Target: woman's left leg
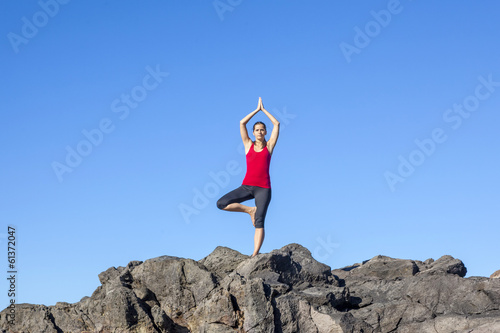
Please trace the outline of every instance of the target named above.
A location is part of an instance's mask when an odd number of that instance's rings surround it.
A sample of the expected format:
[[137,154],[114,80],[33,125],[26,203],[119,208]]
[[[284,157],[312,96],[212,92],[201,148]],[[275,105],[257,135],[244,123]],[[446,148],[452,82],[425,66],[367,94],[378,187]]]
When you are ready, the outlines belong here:
[[255,224],[254,247],[254,251],[252,257],[258,254],[263,243],[265,234],[264,229],[264,225],[265,219],[267,212],[268,207],[271,200],[271,189],[269,188],[254,187],[254,194],[256,207],[255,220]]

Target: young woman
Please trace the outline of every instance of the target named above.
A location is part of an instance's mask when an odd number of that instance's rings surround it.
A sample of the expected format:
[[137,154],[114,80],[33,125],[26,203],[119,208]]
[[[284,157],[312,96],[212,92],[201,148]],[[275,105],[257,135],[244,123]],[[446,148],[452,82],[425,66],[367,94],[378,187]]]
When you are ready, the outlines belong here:
[[[264,239],[264,221],[271,198],[271,185],[269,173],[269,168],[271,157],[279,135],[280,123],[263,107],[262,100],[259,96],[259,103],[257,109],[250,113],[240,121],[240,132],[245,148],[247,168],[246,174],[241,186],[220,198],[217,203],[217,207],[223,210],[237,212],[244,212],[249,214],[255,228],[254,243],[254,250],[252,257],[258,254]],[[261,122],[256,122],[253,127],[253,134],[255,137],[255,141],[251,140],[248,134],[246,125],[254,115],[260,111],[264,112],[273,124],[273,128],[270,138],[266,141],[265,136],[267,132],[265,124]],[[241,202],[255,198],[255,207],[251,207],[241,204]]]

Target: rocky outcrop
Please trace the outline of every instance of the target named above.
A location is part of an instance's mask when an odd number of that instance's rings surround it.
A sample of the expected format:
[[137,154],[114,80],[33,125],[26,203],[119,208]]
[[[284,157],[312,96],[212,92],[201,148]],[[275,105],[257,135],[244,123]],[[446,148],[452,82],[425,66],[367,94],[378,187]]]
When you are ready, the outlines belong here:
[[166,332],[317,332],[321,333],[388,332],[500,332],[500,280],[476,277],[464,278],[467,270],[461,261],[450,256],[424,262],[377,256],[362,263],[335,270],[315,260],[307,249],[297,244],[290,244],[280,249],[251,258],[229,248],[219,247],[200,261],[168,256],[164,256],[144,261],[132,261],[126,267],[110,268],[99,275],[101,284],[92,295],[74,304],[58,303],[53,306],[22,304],[17,306],[15,326],[8,323],[7,309],[0,313],[0,329],[4,332],[43,332],[50,333],[73,332]]
[[350,303],[355,306],[351,312],[355,317],[362,320],[379,332],[500,332],[500,282],[488,278],[474,277],[465,279],[466,269],[462,262],[450,256],[444,256],[435,261],[431,259],[425,261],[401,260],[382,256],[378,256],[366,262],[341,269],[331,271],[341,279],[341,285],[349,289],[351,297]]

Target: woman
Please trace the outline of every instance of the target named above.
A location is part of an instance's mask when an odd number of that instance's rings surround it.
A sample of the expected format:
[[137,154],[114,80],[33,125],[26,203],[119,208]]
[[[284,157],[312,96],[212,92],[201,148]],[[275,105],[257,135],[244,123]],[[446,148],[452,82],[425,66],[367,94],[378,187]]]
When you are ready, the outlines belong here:
[[[218,200],[217,207],[223,210],[237,212],[244,212],[249,214],[255,228],[254,243],[254,250],[252,257],[258,254],[264,239],[264,221],[271,198],[271,186],[269,172],[270,160],[279,135],[279,131],[280,123],[263,107],[262,100],[259,96],[259,101],[258,108],[249,114],[240,121],[240,132],[244,144],[247,164],[247,169],[245,177],[240,187],[228,193]],[[273,124],[273,129],[269,141],[266,141],[265,136],[267,132],[265,124],[261,122],[256,122],[253,127],[253,134],[255,137],[255,141],[251,140],[248,134],[246,126],[250,119],[260,111],[264,112]],[[241,202],[255,198],[255,207],[251,207],[241,204]]]

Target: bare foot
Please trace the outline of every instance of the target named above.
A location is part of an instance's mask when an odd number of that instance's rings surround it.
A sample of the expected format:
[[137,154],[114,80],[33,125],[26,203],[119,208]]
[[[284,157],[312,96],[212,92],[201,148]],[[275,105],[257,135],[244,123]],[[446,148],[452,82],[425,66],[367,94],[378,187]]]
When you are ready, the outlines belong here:
[[255,228],[255,219],[256,209],[258,208],[254,207],[250,207],[249,215],[250,215],[252,222],[252,223]]

